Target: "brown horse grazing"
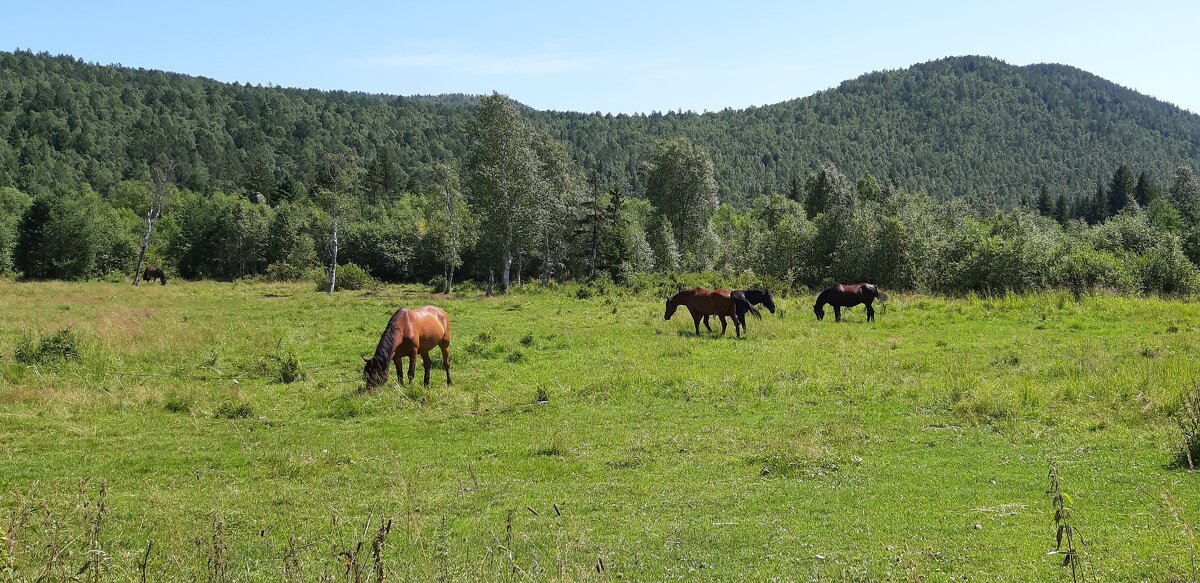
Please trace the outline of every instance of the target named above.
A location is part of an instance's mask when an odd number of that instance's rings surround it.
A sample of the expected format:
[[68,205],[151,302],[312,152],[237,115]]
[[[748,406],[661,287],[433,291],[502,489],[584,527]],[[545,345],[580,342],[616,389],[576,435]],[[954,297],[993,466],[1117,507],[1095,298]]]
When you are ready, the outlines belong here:
[[867,309],[867,318],[868,322],[874,321],[874,311],[872,304],[875,298],[885,302],[888,298],[887,294],[879,290],[874,284],[864,283],[848,285],[836,284],[821,292],[818,296],[813,308],[818,320],[822,320],[824,316],[824,306],[828,304],[834,307],[836,322],[842,322],[841,308],[865,304]]
[[417,309],[402,308],[393,315],[383,333],[372,358],[362,357],[365,362],[363,376],[368,388],[376,388],[388,380],[388,362],[394,361],[397,375],[403,385],[402,361],[404,357],[409,357],[408,382],[412,384],[415,374],[415,361],[419,353],[423,362],[424,376],[423,385],[429,386],[432,362],[429,353],[435,346],[440,347],[447,386],[451,385],[449,351],[450,337],[449,319],[445,311],[435,306],[428,305]]
[[[727,317],[732,318],[735,325],[735,331],[740,339],[743,315],[748,311],[761,319],[761,313],[743,297],[734,298],[728,289],[707,290],[702,288],[681,291],[667,300],[664,319],[669,321],[680,305],[686,306],[694,321],[696,335],[699,336],[699,323],[708,315],[720,316],[722,327],[720,334],[724,335],[727,329]],[[705,326],[711,333],[712,330],[705,318]]]
[[161,285],[167,285],[167,279],[162,269],[158,267],[147,267],[144,271],[142,277],[142,281],[152,281],[156,279],[160,280]]

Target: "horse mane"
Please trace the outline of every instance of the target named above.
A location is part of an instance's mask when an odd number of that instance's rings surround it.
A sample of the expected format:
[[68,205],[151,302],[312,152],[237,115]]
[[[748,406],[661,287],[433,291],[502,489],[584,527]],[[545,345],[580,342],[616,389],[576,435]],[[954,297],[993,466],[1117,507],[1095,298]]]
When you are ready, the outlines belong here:
[[371,362],[376,363],[385,371],[387,370],[388,361],[391,360],[394,350],[396,339],[395,340],[396,321],[407,308],[401,308],[395,312],[389,321],[382,334]]
[[769,291],[757,289],[749,289],[743,290],[743,294],[753,303],[764,302],[766,299],[772,297]]
[[832,293],[837,284],[835,286],[831,286],[821,291],[818,295],[816,299],[815,305],[820,305],[824,303],[830,303],[828,298]]

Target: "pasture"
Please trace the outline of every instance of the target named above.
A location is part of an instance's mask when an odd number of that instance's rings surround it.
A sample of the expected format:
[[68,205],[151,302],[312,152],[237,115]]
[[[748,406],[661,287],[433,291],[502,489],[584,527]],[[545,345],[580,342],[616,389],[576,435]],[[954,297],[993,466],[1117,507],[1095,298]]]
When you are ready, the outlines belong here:
[[[686,312],[665,323],[662,298],[601,295],[578,299],[573,285],[494,298],[441,298],[413,286],[323,295],[307,285],[173,282],[169,285],[0,283],[0,551],[0,573],[18,580],[98,575],[105,581],[139,580],[144,556],[150,580],[289,581],[375,579],[374,540],[387,580],[925,580],[1070,580],[1054,549],[1046,460],[1054,459],[1071,499],[1089,580],[1192,580],[1200,515],[1200,476],[1174,467],[1179,431],[1168,415],[1200,374],[1200,305],[1178,301],[1100,296],[1075,304],[1067,294],[951,299],[895,294],[870,325],[861,307],[850,310],[843,324],[814,319],[811,295],[777,298],[780,313],[749,321],[749,337],[694,335]],[[451,317],[453,388],[435,370],[428,390],[388,383],[372,393],[362,393],[361,367],[395,308],[429,303],[444,307]],[[14,355],[66,326],[74,330],[80,359],[21,364]]]

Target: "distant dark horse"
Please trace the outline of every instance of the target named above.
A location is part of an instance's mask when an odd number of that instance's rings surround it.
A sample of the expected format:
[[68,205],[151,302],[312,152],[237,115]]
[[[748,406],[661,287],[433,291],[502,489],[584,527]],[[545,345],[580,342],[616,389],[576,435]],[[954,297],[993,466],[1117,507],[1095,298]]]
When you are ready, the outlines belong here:
[[[734,298],[728,289],[707,290],[702,288],[681,291],[667,300],[664,319],[669,321],[679,306],[686,306],[694,321],[696,335],[698,336],[701,319],[709,315],[720,316],[722,326],[721,335],[727,331],[726,317],[734,319],[736,336],[740,337],[745,312],[749,312],[761,319],[761,313],[744,297]],[[705,318],[705,326],[711,332],[713,331]]]
[[[773,315],[775,312],[775,306],[772,296],[769,291],[752,289],[750,290],[735,290],[731,291],[731,297],[738,299],[738,298],[746,300],[751,305],[764,305]],[[743,330],[748,330],[746,325],[745,314],[748,311],[739,305],[738,318],[741,324]],[[704,324],[708,329],[708,316],[704,316]]]
[[147,267],[144,271],[142,277],[142,281],[151,281],[155,279],[160,280],[161,285],[167,285],[167,279],[161,268],[155,267]]
[[868,322],[874,321],[874,310],[871,303],[877,298],[885,302],[888,298],[887,294],[879,290],[874,284],[862,283],[849,285],[835,284],[820,293],[814,305],[814,311],[818,320],[822,320],[824,316],[824,306],[828,304],[834,307],[836,321],[842,322],[841,307],[851,307],[861,304],[866,304]]
[[377,387],[387,382],[389,362],[394,362],[399,381],[403,384],[402,363],[404,357],[409,357],[408,380],[411,385],[415,375],[415,362],[418,355],[422,358],[424,373],[423,385],[429,386],[432,364],[429,353],[435,346],[440,348],[447,385],[451,385],[450,366],[448,350],[450,342],[450,328],[448,316],[445,311],[435,306],[428,305],[417,309],[402,308],[393,315],[383,333],[372,358],[363,357],[364,363],[363,377],[369,389]]

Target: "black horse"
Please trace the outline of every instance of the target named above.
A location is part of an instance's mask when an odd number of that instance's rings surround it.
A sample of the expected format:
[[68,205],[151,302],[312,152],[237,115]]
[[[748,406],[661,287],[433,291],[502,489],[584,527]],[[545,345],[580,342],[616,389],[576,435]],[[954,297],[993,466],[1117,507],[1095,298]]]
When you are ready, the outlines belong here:
[[888,298],[887,294],[878,289],[874,284],[861,283],[848,285],[836,284],[826,289],[820,293],[814,305],[814,312],[818,320],[822,320],[824,316],[824,306],[828,304],[834,307],[836,322],[842,322],[842,307],[847,308],[862,304],[866,305],[868,322],[873,322],[875,313],[871,303],[876,299],[886,302]]
[[167,278],[161,268],[152,266],[145,269],[142,276],[142,281],[151,281],[158,279],[163,286],[167,285]]
[[[775,305],[770,291],[751,289],[749,290],[733,290],[730,295],[735,299],[745,300],[750,306],[761,305],[765,306],[773,315],[775,312]],[[738,308],[738,318],[744,331],[746,328],[745,315],[748,311],[739,301]],[[705,315],[704,322],[705,326],[708,327],[708,317]],[[761,315],[756,312],[752,314],[761,320]]]

